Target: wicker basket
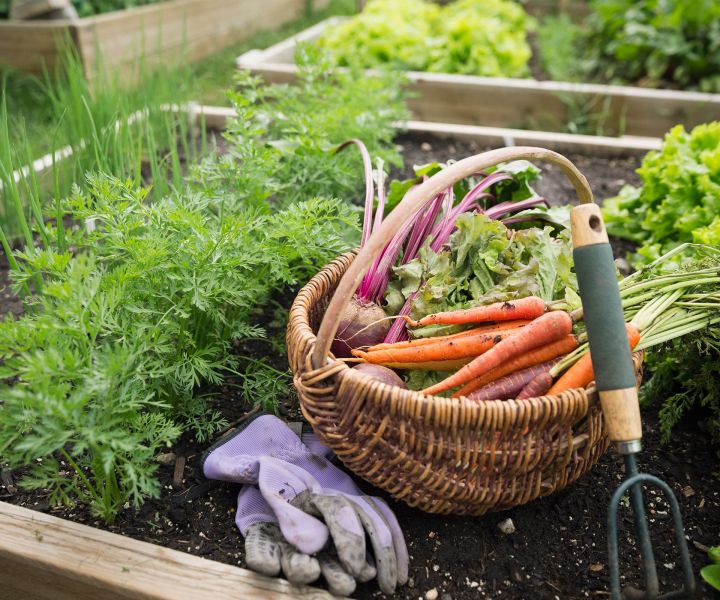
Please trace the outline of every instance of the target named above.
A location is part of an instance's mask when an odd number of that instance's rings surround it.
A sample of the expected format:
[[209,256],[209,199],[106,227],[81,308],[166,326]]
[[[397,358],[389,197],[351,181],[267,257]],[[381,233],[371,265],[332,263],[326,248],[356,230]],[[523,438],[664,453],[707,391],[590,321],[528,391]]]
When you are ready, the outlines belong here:
[[[432,513],[481,515],[488,511],[507,509],[561,489],[591,469],[608,446],[600,405],[593,387],[521,401],[492,401],[479,403],[465,398],[433,397],[381,383],[335,359],[329,352],[342,307],[349,301],[368,267],[400,225],[428,200],[457,181],[499,163],[518,159],[543,160],[558,164],[572,182],[581,202],[592,202],[592,194],[585,178],[566,158],[554,152],[538,148],[520,147],[494,150],[456,162],[414,189],[392,212],[359,253],[344,254],[323,269],[299,292],[290,312],[287,339],[290,362],[303,413],[317,434],[355,474],[410,505]],[[633,355],[637,377],[641,375],[642,354]]]

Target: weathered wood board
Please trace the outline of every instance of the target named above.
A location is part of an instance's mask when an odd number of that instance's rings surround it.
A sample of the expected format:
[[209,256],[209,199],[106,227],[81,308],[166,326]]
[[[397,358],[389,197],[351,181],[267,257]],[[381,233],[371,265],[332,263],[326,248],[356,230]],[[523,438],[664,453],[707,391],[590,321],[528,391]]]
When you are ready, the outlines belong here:
[[181,60],[198,60],[227,46],[247,39],[259,31],[276,28],[301,16],[308,8],[319,9],[327,6],[330,0],[315,0],[309,5],[307,0],[171,0],[71,21],[38,21],[24,22],[0,21],[0,64],[35,73],[42,73],[44,68],[52,69],[58,64],[63,40],[71,40],[76,46],[88,76],[93,77],[101,57],[105,67],[131,81],[139,75],[137,63],[140,57],[148,68]]
[[[701,123],[720,119],[720,94],[652,89],[627,86],[589,84],[506,78],[495,78],[409,71],[406,75],[414,95],[409,102],[414,119],[419,121],[562,132],[585,107],[598,117],[603,134],[609,136],[662,137],[673,125],[682,124],[689,128]],[[248,69],[269,81],[286,83],[294,80],[296,68],[293,62],[295,44],[317,39],[324,29],[342,21],[335,16],[264,51],[251,51],[237,58],[238,67]]]
[[224,599],[301,600],[331,600],[335,597],[323,590],[307,586],[294,586],[283,580],[265,577],[248,570],[209,560],[91,527],[75,523],[0,501],[0,598],[7,600],[216,600]]

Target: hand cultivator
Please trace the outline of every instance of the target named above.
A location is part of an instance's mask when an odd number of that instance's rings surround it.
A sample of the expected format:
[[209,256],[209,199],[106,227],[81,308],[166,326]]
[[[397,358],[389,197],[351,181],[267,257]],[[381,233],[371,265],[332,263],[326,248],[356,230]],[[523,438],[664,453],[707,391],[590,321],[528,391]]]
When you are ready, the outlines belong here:
[[[571,217],[575,264],[582,301],[596,382],[608,434],[625,463],[626,479],[616,490],[611,499],[608,512],[608,546],[612,599],[645,599],[649,600],[691,597],[696,588],[678,502],[668,484],[654,476],[638,472],[635,455],[641,448],[642,430],[636,383],[610,245],[597,205],[587,204],[572,209]],[[658,576],[645,513],[642,484],[649,484],[659,489],[670,503],[685,581],[681,589],[660,595]],[[645,576],[645,591],[627,586],[621,593],[618,554],[617,510],[622,497],[629,489],[637,536],[639,542]]]

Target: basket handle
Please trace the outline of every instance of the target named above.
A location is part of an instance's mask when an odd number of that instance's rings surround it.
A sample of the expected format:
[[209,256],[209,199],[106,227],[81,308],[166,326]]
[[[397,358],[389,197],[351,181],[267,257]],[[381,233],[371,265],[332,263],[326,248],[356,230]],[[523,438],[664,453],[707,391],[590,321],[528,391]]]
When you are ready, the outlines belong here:
[[581,203],[593,203],[592,192],[585,177],[569,160],[560,154],[543,148],[518,146],[498,149],[489,151],[463,159],[447,167],[410,191],[381,224],[380,228],[373,232],[341,279],[323,317],[317,336],[317,340],[312,357],[313,367],[317,369],[326,364],[328,353],[338,327],[342,310],[350,300],[373,262],[401,226],[428,201],[447,188],[469,176],[501,163],[521,159],[546,161],[558,165],[573,185]]

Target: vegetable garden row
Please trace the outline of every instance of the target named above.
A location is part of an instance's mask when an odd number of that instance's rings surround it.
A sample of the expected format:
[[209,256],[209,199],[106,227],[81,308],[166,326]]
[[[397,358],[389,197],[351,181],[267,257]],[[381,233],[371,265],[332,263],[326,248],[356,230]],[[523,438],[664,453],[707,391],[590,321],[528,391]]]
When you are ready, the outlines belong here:
[[[380,592],[400,598],[563,597],[604,594],[612,568],[606,553],[605,506],[620,477],[597,392],[585,312],[588,292],[579,287],[569,220],[576,189],[558,179],[569,168],[539,162],[548,152],[508,148],[491,156],[524,158],[476,169],[463,159],[487,148],[476,143],[403,130],[410,114],[401,69],[510,77],[528,74],[533,38],[547,74],[564,67],[563,77],[714,91],[712,3],[679,4],[661,20],[654,3],[590,2],[591,17],[581,24],[537,22],[511,1],[461,0],[442,6],[416,0],[370,1],[363,12],[295,48],[294,85],[273,84],[241,70],[230,93],[232,111],[199,110],[170,102],[165,90],[139,95],[113,87],[113,99],[91,94],[79,59],[68,57],[69,88],[47,86],[74,116],[66,122],[71,149],[62,160],[53,143],[49,170],[22,170],[33,154],[10,141],[12,113],[0,108],[0,156],[3,319],[0,325],[0,500],[294,582],[290,587],[239,572],[188,562],[197,572],[192,598],[227,593],[209,578],[232,577],[268,594],[323,596],[302,584],[324,585],[334,594],[370,599]],[[720,432],[718,303],[720,274],[720,121],[672,127],[655,150],[638,159],[637,145],[622,158],[622,136],[610,157],[584,154],[579,142],[570,158],[589,178],[615,251],[619,294],[632,362],[640,387],[646,448],[639,462],[668,481],[680,500],[700,598],[720,586],[716,559],[720,510],[715,469]],[[150,594],[149,587],[124,582],[103,557],[94,576],[66,556],[44,560],[43,533],[63,529],[44,515],[36,523],[12,506],[0,515],[23,520],[0,554],[18,569],[0,569],[3,590],[41,597],[79,597],[99,581],[108,594]],[[650,490],[645,496],[663,591],[684,584],[678,549],[670,539],[668,501]],[[161,583],[186,560],[119,542],[128,579],[137,573]],[[620,520],[622,584],[638,585],[643,576],[631,519]],[[311,424],[316,433],[291,433],[259,410]],[[26,583],[30,574],[51,582],[53,571],[72,582],[61,595],[49,585]],[[72,529],[92,551],[112,538]],[[347,505],[358,515],[360,538],[338,514]],[[213,114],[229,114],[222,134],[206,129]],[[332,301],[334,290],[355,294],[339,311]],[[586,105],[578,119],[602,118]],[[578,64],[561,64],[560,55],[579,57]],[[708,94],[707,115],[719,101]],[[78,561],[92,560],[78,547]]]

